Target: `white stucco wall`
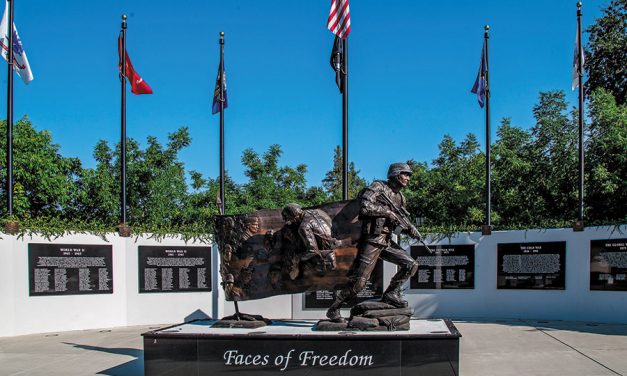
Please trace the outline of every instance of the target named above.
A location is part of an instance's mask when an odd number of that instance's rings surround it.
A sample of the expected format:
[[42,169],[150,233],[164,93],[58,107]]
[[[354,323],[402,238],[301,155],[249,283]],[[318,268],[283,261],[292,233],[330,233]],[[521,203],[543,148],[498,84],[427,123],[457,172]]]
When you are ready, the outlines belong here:
[[[488,236],[482,236],[480,232],[470,233],[459,233],[452,237],[433,243],[426,239],[429,244],[475,244],[475,289],[410,290],[406,285],[405,297],[414,311],[414,316],[422,318],[512,318],[566,320],[619,323],[627,323],[627,291],[591,291],[589,287],[590,279],[590,241],[627,238],[627,225],[617,227],[587,227],[584,232],[575,232],[571,229],[537,229],[518,231],[497,231]],[[515,290],[497,289],[497,243],[549,242],[550,241],[566,241],[566,273],[565,290]],[[293,296],[294,318],[323,318],[325,310],[302,310],[302,295]],[[384,263],[384,279],[386,287],[395,270],[393,265]]]
[[[582,232],[575,232],[571,229],[548,229],[519,231],[495,232],[490,236],[483,236],[479,233],[459,234],[450,240],[450,244],[476,244],[475,253],[475,288],[471,290],[407,290],[407,298],[413,308],[417,317],[455,317],[520,318],[627,323],[627,291],[590,291],[590,241],[627,238],[627,225],[619,228],[611,227],[591,227]],[[566,241],[566,277],[564,290],[517,290],[497,289],[497,243],[546,242],[550,241]],[[448,244],[448,239],[440,243]]]
[[[172,324],[205,316],[217,318],[234,313],[233,302],[225,302],[220,282],[217,252],[214,245],[211,260],[211,292],[161,293],[139,294],[137,248],[142,245],[193,246],[209,246],[201,243],[187,243],[175,238],[157,240],[144,237],[121,238],[115,234],[109,234],[105,240],[93,235],[77,234],[50,240],[38,236],[19,238],[2,234],[0,240],[0,336],[11,336],[36,333],[147,324]],[[605,291],[589,291],[590,240],[627,238],[627,224],[620,227],[591,227],[582,232],[574,232],[570,229],[553,229],[495,232],[490,236],[483,236],[479,233],[462,233],[441,241],[441,244],[475,244],[475,289],[453,290],[405,290],[405,296],[418,317],[479,318],[514,318],[587,321],[615,323],[627,323],[627,292]],[[113,254],[113,294],[36,296],[29,296],[28,275],[28,243],[47,243],[67,244],[111,244]],[[542,242],[566,241],[566,290],[497,290],[497,243]],[[239,303],[241,312],[262,315],[267,318],[315,319],[324,317],[325,310],[303,310],[303,296],[299,295],[286,295]],[[384,263],[384,283],[388,283],[395,270],[393,265]]]
[[[0,336],[10,336],[36,333],[147,324],[179,323],[203,313],[211,317],[213,308],[212,292],[161,293],[139,294],[138,277],[138,263],[137,246],[142,245],[159,245],[176,246],[185,244],[182,240],[169,238],[160,242],[145,238],[122,238],[115,234],[109,234],[105,240],[97,236],[81,234],[68,235],[52,240],[37,236],[19,238],[2,234],[0,245]],[[71,295],[29,296],[28,257],[28,243],[87,244],[108,244],[112,246],[113,270],[113,294]],[[210,245],[188,243],[189,246],[208,246]],[[212,265],[212,274],[217,269]]]

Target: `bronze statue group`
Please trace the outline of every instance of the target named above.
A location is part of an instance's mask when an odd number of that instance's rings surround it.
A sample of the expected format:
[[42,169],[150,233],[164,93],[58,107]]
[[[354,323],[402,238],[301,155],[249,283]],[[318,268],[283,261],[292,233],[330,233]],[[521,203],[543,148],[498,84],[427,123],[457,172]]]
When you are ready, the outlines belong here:
[[[349,272],[349,282],[340,288],[333,303],[326,314],[331,321],[338,322],[345,321],[340,312],[342,305],[354,298],[364,289],[374,269],[378,259],[385,260],[398,266],[398,270],[383,294],[381,301],[398,308],[407,308],[407,302],[401,298],[401,286],[418,271],[418,263],[407,254],[395,240],[395,235],[402,233],[421,241],[420,234],[405,215],[406,200],[401,190],[407,186],[413,172],[407,163],[393,163],[389,168],[386,181],[376,181],[359,193],[359,218],[362,224],[360,236],[357,245],[358,252]],[[289,204],[282,210],[282,217],[287,225],[297,225],[300,238],[305,245],[305,251],[300,254],[301,261],[317,260],[317,269],[321,272],[335,269],[335,259],[334,250],[338,245],[331,232],[331,218],[321,209],[303,209],[295,204]]]

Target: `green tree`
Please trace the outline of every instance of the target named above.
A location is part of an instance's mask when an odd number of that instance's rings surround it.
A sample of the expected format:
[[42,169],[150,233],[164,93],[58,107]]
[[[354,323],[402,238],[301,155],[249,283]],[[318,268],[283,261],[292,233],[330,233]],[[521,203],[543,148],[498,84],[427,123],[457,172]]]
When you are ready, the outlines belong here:
[[[182,214],[182,222],[185,228],[196,231],[207,232],[213,228],[213,216],[219,214],[218,204],[220,184],[219,177],[205,179],[199,172],[191,171],[190,175],[192,183],[191,185],[192,191],[188,194],[187,201]],[[236,214],[245,212],[246,209],[241,206],[244,200],[241,186],[235,183],[226,170],[225,175],[225,200],[226,214]]]
[[82,170],[80,178],[77,183],[78,187],[76,200],[74,207],[76,217],[88,222],[97,222],[110,225],[114,225],[118,223],[120,218],[120,190],[119,167],[114,160],[114,152],[108,145],[106,141],[101,140],[95,145],[93,155],[96,162],[96,167]]
[[555,221],[571,221],[577,216],[578,147],[577,118],[570,118],[566,112],[567,105],[563,91],[552,91],[550,92],[541,92],[539,96],[539,103],[533,107],[533,112],[537,123],[531,130],[534,142],[530,145],[532,168],[533,173],[528,183],[533,186],[538,197],[529,204],[535,206],[532,210],[536,218]]
[[475,135],[469,133],[458,146],[450,135],[445,135],[439,146],[439,156],[432,162],[433,167],[427,172],[423,166],[414,163],[414,168],[420,173],[413,178],[407,193],[408,199],[408,206],[418,214],[423,214],[431,225],[480,225],[483,221],[484,205],[484,154],[479,151],[479,145]]
[[243,212],[248,212],[265,208],[279,208],[289,203],[296,203],[306,206],[316,205],[324,202],[326,198],[322,190],[316,187],[307,188],[305,175],[307,168],[305,164],[300,164],[294,168],[289,166],[279,166],[279,160],[282,153],[280,145],[271,145],[266,153],[260,157],[253,149],[247,149],[243,152],[242,163],[245,168],[245,174],[249,180],[242,188],[242,202],[238,205]]
[[493,147],[492,201],[494,210],[498,212],[501,219],[501,225],[516,225],[531,224],[537,221],[538,208],[543,206],[542,202],[538,202],[538,196],[535,192],[535,186],[529,183],[534,180],[532,149],[532,137],[529,132],[518,127],[512,126],[510,118],[503,118],[497,130],[497,139]]
[[[131,225],[153,226],[164,228],[182,225],[188,197],[184,165],[178,158],[179,152],[190,144],[191,139],[187,128],[181,128],[168,136],[167,146],[163,147],[155,137],[149,136],[147,140],[148,145],[144,151],[134,139],[127,139],[127,194],[128,220]],[[100,141],[95,148],[94,154],[97,164],[95,168],[84,170],[79,183],[80,190],[77,202],[77,214],[87,221],[92,220],[111,225],[117,224],[120,219],[120,148],[118,144],[114,152],[105,141]]]
[[[39,131],[35,129],[28,118],[24,117],[14,124],[13,157],[14,177],[14,214],[19,218],[29,218],[39,216],[46,216],[63,218],[67,216],[76,193],[76,187],[75,183],[81,171],[81,162],[76,158],[63,157],[59,152],[59,145],[53,143],[52,135],[47,131]],[[3,183],[0,198],[4,206],[7,194],[4,182],[7,178],[6,171],[6,120],[0,124],[0,179]]]
[[428,214],[432,214],[431,207],[431,202],[428,189],[430,181],[430,171],[426,162],[418,162],[414,160],[410,160],[406,162],[410,165],[413,173],[408,187],[404,190],[404,194],[407,200],[407,210],[414,216],[426,219]]
[[588,76],[586,87],[587,93],[590,94],[598,88],[604,88],[614,95],[619,105],[625,104],[627,90],[627,0],[613,0],[603,11],[603,16],[595,21],[587,30],[589,38],[585,53],[585,70]]
[[591,121],[586,156],[586,180],[587,193],[585,199],[588,205],[586,216],[589,220],[602,222],[613,221],[625,222],[627,218],[627,105],[618,105],[610,92],[601,88],[592,93],[589,108]]
[[130,204],[136,203],[130,212],[136,222],[157,225],[166,225],[177,226],[181,225],[181,214],[187,198],[187,186],[185,178],[185,169],[183,163],[178,158],[178,153],[192,142],[187,127],[179,129],[175,132],[168,135],[167,147],[163,148],[155,137],[148,137],[148,146],[140,159],[135,161],[128,167],[134,178],[130,188],[134,190],[130,196]]
[[[327,172],[322,182],[325,191],[331,201],[337,201],[342,200],[342,152],[340,146],[337,146],[334,152],[332,169]],[[349,198],[356,198],[358,194],[367,184],[366,180],[360,177],[359,174],[360,170],[356,169],[354,162],[350,162],[348,165],[347,179],[348,185],[348,194]]]

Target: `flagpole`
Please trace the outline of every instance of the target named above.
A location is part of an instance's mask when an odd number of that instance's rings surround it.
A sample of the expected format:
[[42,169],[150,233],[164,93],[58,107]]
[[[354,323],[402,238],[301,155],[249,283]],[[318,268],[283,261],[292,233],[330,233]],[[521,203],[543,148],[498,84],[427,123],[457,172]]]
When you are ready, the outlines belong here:
[[584,114],[583,103],[584,99],[583,76],[583,66],[582,33],[582,9],[581,11],[582,2],[577,2],[577,17],[578,27],[577,32],[578,38],[578,57],[577,61],[578,79],[578,85],[579,89],[578,96],[578,112],[579,160],[579,170],[578,209],[578,218],[573,229],[576,231],[583,231],[584,227],[584,203],[583,199],[584,193],[584,147],[583,142]]
[[225,41],[224,38],[225,33],[220,31],[220,79],[220,94],[219,98],[220,114],[220,181],[220,206],[221,214],[225,214],[225,183],[224,152],[224,106],[225,102],[224,97],[224,46]]
[[13,121],[13,74],[14,62],[13,39],[13,18],[14,14],[13,9],[13,0],[8,0],[8,26],[9,32],[8,39],[8,54],[7,58],[8,62],[7,93],[7,154],[6,158],[7,164],[7,178],[6,182],[7,200],[7,211],[10,218],[13,214]]
[[[224,37],[225,33],[220,31],[220,38],[219,42],[220,46],[220,92],[219,96],[220,116],[220,191],[220,214],[225,215],[225,185],[224,140],[224,116],[225,94],[224,90],[225,86],[224,77],[225,79],[224,66],[224,46],[225,42]],[[235,319],[240,322],[241,315],[238,304],[238,301],[234,300]]]
[[489,49],[488,45],[489,39],[489,25],[485,25],[484,29],[485,57],[485,65],[486,67],[485,72],[486,90],[485,88],[486,104],[485,108],[486,114],[486,155],[485,159],[486,177],[485,176],[486,184],[486,192],[485,225],[482,226],[482,235],[491,235],[492,226],[491,225],[491,162],[490,117],[490,93],[489,70]]
[[347,200],[348,198],[348,38],[347,36],[342,40],[343,46],[343,52],[342,83],[342,110],[343,116],[342,120],[343,138],[342,145],[343,143],[342,166],[342,196],[343,200]]
[[126,15],[122,15],[121,31],[122,35],[121,68],[122,69],[121,76],[121,152],[120,150],[121,186],[120,200],[121,204],[120,233],[122,235],[121,227],[126,227],[127,219],[127,203],[126,180],[126,170],[127,166],[126,155],[126,92],[125,88],[126,86],[126,33],[127,25],[126,21],[127,17]]

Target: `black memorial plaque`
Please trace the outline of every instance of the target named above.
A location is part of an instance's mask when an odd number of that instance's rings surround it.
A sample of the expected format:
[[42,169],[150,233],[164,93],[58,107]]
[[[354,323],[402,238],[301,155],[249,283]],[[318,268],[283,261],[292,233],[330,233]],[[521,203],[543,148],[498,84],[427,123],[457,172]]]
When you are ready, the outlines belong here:
[[41,243],[28,243],[29,274],[29,296],[95,294],[113,294],[112,245],[61,244]]
[[[381,299],[383,292],[383,263],[379,260],[372,273],[370,279],[363,290],[359,292],[356,298],[349,301],[344,304],[343,307],[350,308],[361,302],[372,299]],[[303,309],[328,309],[334,301],[335,299],[336,292],[331,290],[320,290],[316,291],[304,292],[303,305]]]
[[211,291],[211,265],[210,261],[211,247],[167,246],[138,246],[139,288],[139,293],[190,292]]
[[474,289],[475,246],[471,244],[469,245],[432,245],[428,246],[435,252],[432,254],[423,246],[411,246],[411,256],[418,261],[419,265],[418,272],[410,279],[410,289]]
[[590,290],[627,291],[627,239],[614,239],[610,240],[592,240],[590,247]]
[[565,270],[566,242],[534,242],[532,243],[510,243],[498,244],[497,248],[498,252],[497,289],[532,289],[565,290]]

